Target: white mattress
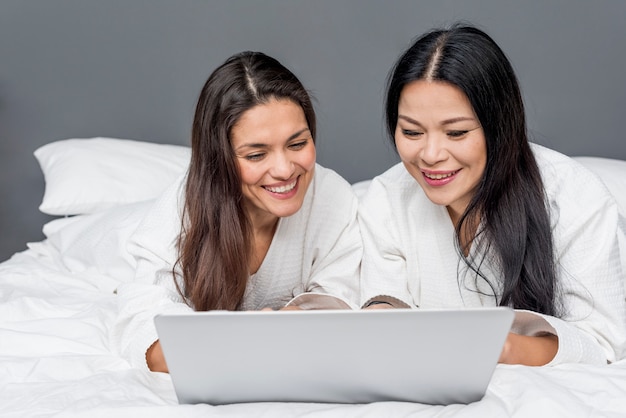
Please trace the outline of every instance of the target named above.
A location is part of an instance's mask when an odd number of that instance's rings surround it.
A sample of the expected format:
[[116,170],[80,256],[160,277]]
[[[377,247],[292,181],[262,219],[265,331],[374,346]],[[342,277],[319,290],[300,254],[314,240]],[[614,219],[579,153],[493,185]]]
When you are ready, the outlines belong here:
[[178,405],[169,375],[132,369],[127,363],[109,351],[108,332],[115,310],[115,296],[112,291],[117,283],[113,278],[93,273],[70,273],[62,267],[55,249],[46,242],[42,242],[0,264],[0,417],[90,416],[115,417],[231,417],[235,416],[274,417],[381,417],[385,416],[440,417],[576,417],[581,416],[626,417],[626,361],[601,367],[573,364],[542,368],[498,365],[484,400],[468,405],[436,406],[395,402],[356,405],[271,403],[218,406],[202,405]]

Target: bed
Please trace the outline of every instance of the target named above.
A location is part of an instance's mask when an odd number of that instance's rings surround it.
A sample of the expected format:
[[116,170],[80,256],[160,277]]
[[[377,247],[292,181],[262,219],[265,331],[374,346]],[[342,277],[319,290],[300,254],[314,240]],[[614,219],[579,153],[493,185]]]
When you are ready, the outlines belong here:
[[[134,260],[123,251],[123,244],[151,200],[187,168],[190,152],[186,147],[110,138],[64,139],[41,147],[34,153],[44,173],[46,185],[40,211],[57,217],[43,227],[45,240],[28,244],[28,248],[0,264],[0,417],[84,416],[217,417],[249,416],[262,417],[296,417],[300,416],[353,417],[407,416],[416,417],[501,417],[505,416],[598,417],[626,417],[626,359],[601,367],[573,364],[544,368],[498,365],[485,396],[481,401],[467,405],[444,406],[394,402],[353,405],[289,403],[259,403],[219,406],[178,404],[169,375],[134,369],[111,349],[108,334],[116,309],[115,289],[121,282],[132,279]],[[599,175],[620,205],[622,214],[626,213],[626,161],[592,157],[576,157],[580,162]],[[358,195],[368,186],[365,180],[353,186]]]

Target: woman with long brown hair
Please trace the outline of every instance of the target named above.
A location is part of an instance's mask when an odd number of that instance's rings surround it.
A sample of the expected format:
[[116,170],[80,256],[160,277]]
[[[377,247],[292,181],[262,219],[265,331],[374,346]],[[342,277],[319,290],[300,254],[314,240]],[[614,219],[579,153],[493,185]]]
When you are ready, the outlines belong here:
[[188,174],[158,199],[129,242],[129,250],[137,259],[137,280],[119,287],[120,313],[114,333],[121,353],[137,366],[147,365],[152,371],[168,371],[152,321],[156,313],[196,310],[248,310],[294,308],[350,308],[358,303],[359,264],[362,252],[360,235],[356,219],[357,201],[348,183],[334,172],[316,164],[315,136],[316,132],[315,115],[309,95],[295,75],[276,60],[262,53],[244,52],[231,57],[211,74],[199,96],[192,129],[192,156]]

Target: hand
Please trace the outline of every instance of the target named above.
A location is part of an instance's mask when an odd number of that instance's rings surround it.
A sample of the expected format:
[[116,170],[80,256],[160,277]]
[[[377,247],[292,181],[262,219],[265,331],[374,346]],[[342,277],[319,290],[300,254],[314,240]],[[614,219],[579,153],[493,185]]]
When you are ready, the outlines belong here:
[[286,306],[280,309],[282,311],[287,311],[292,310],[290,311],[296,310],[300,310],[298,311],[304,310],[297,305],[288,305],[290,306]]
[[169,373],[169,372],[164,356],[161,345],[159,339],[148,348],[146,354],[146,359],[148,367],[151,371]]
[[[296,305],[288,305],[290,306],[286,306],[279,309],[277,309],[281,311],[296,310],[303,310],[303,309]],[[275,310],[269,307],[265,307],[267,308],[262,308],[261,311],[273,311]]]
[[550,334],[535,336],[527,336],[511,333],[509,333],[500,356],[499,363],[510,364],[519,364],[531,366],[542,366],[550,362],[554,357],[558,350],[558,337],[554,335]]
[[384,302],[375,302],[370,304],[364,308],[362,309],[393,309],[393,307],[391,304]]
[[390,305],[385,303],[381,304],[377,304],[371,305],[363,309],[371,310],[378,309],[392,309],[394,308]]

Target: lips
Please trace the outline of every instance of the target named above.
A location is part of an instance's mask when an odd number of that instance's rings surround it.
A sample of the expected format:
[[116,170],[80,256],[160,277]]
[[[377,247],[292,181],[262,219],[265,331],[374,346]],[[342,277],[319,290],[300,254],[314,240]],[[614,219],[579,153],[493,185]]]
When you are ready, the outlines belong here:
[[422,171],[422,175],[427,183],[432,186],[442,186],[451,182],[460,171],[459,169],[454,171],[450,171],[428,172]]
[[456,172],[452,172],[443,174],[436,174],[424,173],[424,175],[430,179],[437,180],[439,180],[453,176],[458,171],[454,171]]
[[298,178],[295,179],[289,183],[284,184],[276,186],[262,186],[264,189],[270,192],[278,194],[287,194],[292,191],[294,190],[297,185],[298,181]]

